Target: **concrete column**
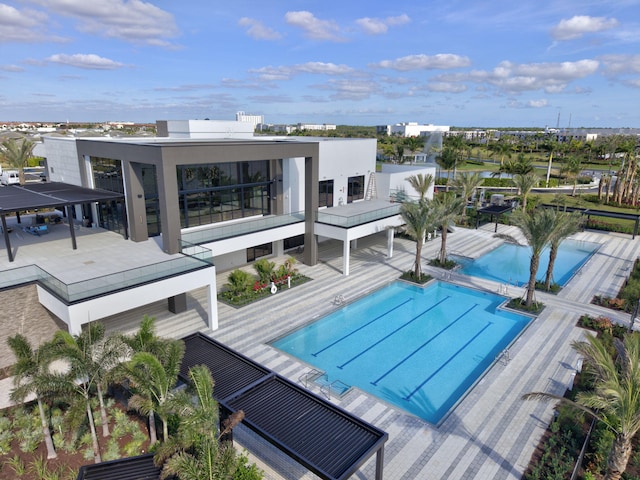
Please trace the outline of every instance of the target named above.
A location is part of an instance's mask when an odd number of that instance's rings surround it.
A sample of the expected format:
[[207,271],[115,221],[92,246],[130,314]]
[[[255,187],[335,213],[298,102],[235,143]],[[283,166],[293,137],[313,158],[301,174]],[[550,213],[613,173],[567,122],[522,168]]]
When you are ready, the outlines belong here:
[[207,291],[208,325],[211,330],[214,331],[218,329],[218,321],[217,300],[216,295],[215,272],[213,276],[214,279],[212,284],[207,287]]
[[142,176],[142,166],[140,163],[128,162],[123,162],[123,174],[126,187],[126,196],[128,231],[130,238],[135,242],[142,242],[148,240],[148,232],[145,200]]
[[305,227],[304,264],[311,266],[316,265],[318,260],[318,240],[315,234],[315,221],[317,216],[319,201],[319,154],[317,150],[315,155],[310,157],[305,157]]
[[182,293],[168,298],[168,307],[169,311],[175,314],[185,312],[187,309],[187,293]]
[[343,243],[343,273],[344,277],[349,275],[350,252],[350,241],[348,240],[344,240]]
[[387,231],[387,248],[388,252],[387,257],[392,259],[393,255],[393,247],[394,233],[394,229],[392,228],[388,228]]

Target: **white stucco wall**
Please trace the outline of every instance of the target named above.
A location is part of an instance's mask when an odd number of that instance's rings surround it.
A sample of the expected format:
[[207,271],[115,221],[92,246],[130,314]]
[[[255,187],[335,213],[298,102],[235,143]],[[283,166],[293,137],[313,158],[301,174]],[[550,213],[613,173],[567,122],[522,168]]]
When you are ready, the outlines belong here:
[[62,182],[78,186],[82,186],[81,175],[80,176],[81,169],[78,157],[76,142],[76,138],[49,137],[45,136],[43,139],[48,170],[49,180],[55,182]]
[[[417,199],[418,195],[417,190],[413,189],[407,180],[408,177],[419,174],[430,174],[435,178],[437,169],[433,166],[419,166],[413,165],[391,164],[384,163],[382,166],[382,172],[376,173],[376,178],[378,190],[378,199],[388,199],[395,192],[403,189],[410,198]],[[433,198],[434,190],[434,185],[432,185],[427,194],[427,198]]]

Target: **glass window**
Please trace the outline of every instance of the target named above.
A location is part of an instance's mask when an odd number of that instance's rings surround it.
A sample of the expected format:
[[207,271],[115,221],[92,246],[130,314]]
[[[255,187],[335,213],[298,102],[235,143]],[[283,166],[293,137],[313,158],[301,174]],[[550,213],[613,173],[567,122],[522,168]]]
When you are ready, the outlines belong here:
[[257,259],[261,257],[267,256],[272,254],[272,243],[268,243],[266,244],[258,245],[253,247],[247,248],[247,262],[255,261]]
[[327,180],[325,181],[319,181],[319,207],[333,207],[333,196],[334,180]]
[[360,176],[348,177],[348,188],[347,203],[351,203],[355,200],[364,199],[364,175]]

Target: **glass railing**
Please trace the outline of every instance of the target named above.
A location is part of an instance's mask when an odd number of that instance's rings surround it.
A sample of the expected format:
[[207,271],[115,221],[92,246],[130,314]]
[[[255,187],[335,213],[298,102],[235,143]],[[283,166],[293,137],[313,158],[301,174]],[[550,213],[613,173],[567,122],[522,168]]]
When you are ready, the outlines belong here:
[[60,299],[68,304],[152,282],[212,265],[210,251],[207,255],[204,248],[196,254],[203,255],[203,259],[188,254],[170,260],[81,281],[67,284],[52,275],[36,265],[31,265],[14,269],[3,271],[0,283],[0,288],[7,288],[27,283],[36,282]]
[[389,206],[381,209],[377,209],[372,211],[350,216],[344,215],[338,215],[327,212],[323,210],[318,212],[317,217],[317,222],[337,226],[348,228],[368,223],[377,220],[390,217],[399,214],[401,204],[390,204]]
[[213,255],[211,250],[200,245],[193,244],[184,240],[180,240],[181,253],[197,259],[206,263],[213,264]]
[[255,219],[248,219],[234,223],[218,225],[214,224],[206,228],[182,233],[182,240],[191,244],[199,244],[216,241],[265,230],[288,225],[305,221],[305,215],[303,211],[284,215],[262,216]]

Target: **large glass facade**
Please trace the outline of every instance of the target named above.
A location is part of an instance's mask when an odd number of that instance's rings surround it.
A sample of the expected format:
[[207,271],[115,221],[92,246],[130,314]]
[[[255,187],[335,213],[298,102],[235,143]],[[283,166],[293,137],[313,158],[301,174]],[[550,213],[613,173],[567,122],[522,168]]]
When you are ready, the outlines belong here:
[[[95,187],[104,190],[124,194],[124,187],[121,161],[116,159],[103,158],[99,157],[91,157],[90,161]],[[125,214],[122,202],[110,201],[108,202],[99,202],[97,206],[98,219],[87,218],[87,223],[97,223],[100,227],[108,230],[117,232],[123,235],[125,234]],[[87,205],[83,210],[84,215],[88,218],[91,214],[91,210]]]
[[270,176],[268,160],[192,165],[181,165],[177,167],[178,190],[180,206],[181,226],[185,228],[259,215],[270,214],[270,198],[272,194],[273,183]]

